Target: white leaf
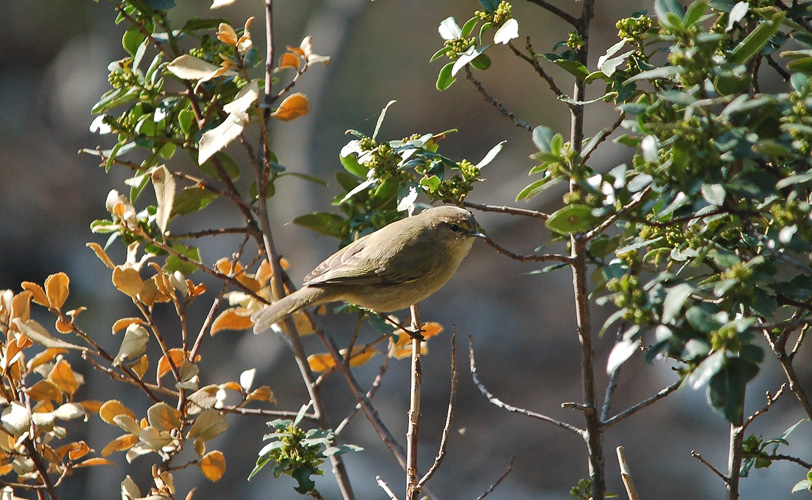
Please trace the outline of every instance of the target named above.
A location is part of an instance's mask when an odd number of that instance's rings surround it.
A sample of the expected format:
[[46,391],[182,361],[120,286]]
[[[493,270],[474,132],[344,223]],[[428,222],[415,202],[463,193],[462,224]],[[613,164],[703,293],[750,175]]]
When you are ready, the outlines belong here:
[[147,342],[149,338],[149,334],[143,326],[136,324],[131,324],[128,327],[118,353],[114,359],[112,365],[117,367],[123,360],[133,360],[142,354],[146,351]]
[[712,376],[716,374],[722,366],[725,360],[724,351],[717,351],[709,356],[703,361],[699,365],[688,377],[687,381],[694,390],[698,389],[706,384]]
[[254,379],[256,374],[256,369],[252,368],[244,371],[240,374],[239,383],[243,390],[247,393],[249,392],[253,384]]
[[445,40],[453,40],[461,37],[463,32],[453,17],[448,17],[441,22],[438,29],[440,36]]
[[516,38],[519,36],[518,31],[518,22],[514,19],[509,19],[498,29],[494,35],[494,43],[501,44],[507,44],[511,40]]
[[173,176],[163,164],[154,170],[151,175],[152,183],[155,191],[157,203],[156,218],[156,222],[162,233],[164,234],[172,212],[175,195],[175,180]]
[[397,207],[397,211],[407,211],[411,214],[414,209],[414,203],[418,196],[418,192],[414,186],[410,186],[408,194],[401,199],[398,203]]
[[259,89],[257,80],[252,80],[249,84],[244,87],[238,92],[233,101],[223,106],[224,111],[228,113],[237,115],[241,118],[245,120],[248,118],[246,112],[258,99],[259,95]]
[[611,375],[637,351],[639,342],[635,340],[629,340],[623,339],[614,346],[607,360],[607,374]]
[[498,154],[501,150],[506,142],[507,141],[502,141],[495,146],[494,146],[476,166],[478,168],[482,168],[489,164]]
[[653,135],[648,135],[642,139],[641,144],[641,149],[645,162],[656,162],[658,158],[658,147],[657,140]]
[[25,406],[13,400],[9,405],[4,408],[0,417],[0,422],[2,422],[2,427],[10,434],[16,438],[30,430],[30,416]]
[[605,54],[598,59],[597,63],[597,67],[600,68],[603,64],[603,63],[609,59],[616,53],[624,46],[626,42],[623,39],[609,48]]
[[745,1],[739,1],[731,10],[729,16],[729,21],[727,26],[726,31],[730,31],[736,23],[743,19],[747,13],[749,9],[749,2]]
[[121,496],[122,500],[133,500],[137,499],[141,497],[141,493],[138,487],[132,478],[128,475],[121,484]]
[[211,6],[210,7],[211,10],[220,8],[234,4],[237,0],[213,0],[213,2]]
[[213,74],[220,70],[220,67],[214,65],[208,62],[190,55],[185,54],[180,56],[167,65],[167,69],[179,78],[187,80],[209,80]]
[[62,405],[53,412],[54,417],[63,420],[71,420],[77,418],[86,416],[86,412],[82,406],[77,403],[67,403]]
[[223,123],[214,129],[208,131],[203,134],[198,145],[199,149],[198,163],[201,165],[216,153],[224,148],[241,134],[246,122],[235,115],[230,114]]
[[87,350],[85,347],[79,346],[54,337],[40,324],[33,319],[23,322],[18,318],[14,318],[13,322],[23,334],[33,341],[47,348],[61,348],[83,350]]

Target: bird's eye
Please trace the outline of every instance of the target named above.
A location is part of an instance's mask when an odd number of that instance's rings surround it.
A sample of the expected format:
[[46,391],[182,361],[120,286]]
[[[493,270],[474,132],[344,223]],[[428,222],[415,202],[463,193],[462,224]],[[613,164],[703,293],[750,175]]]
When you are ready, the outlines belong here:
[[453,223],[449,225],[449,228],[454,232],[458,232],[460,229],[459,225]]

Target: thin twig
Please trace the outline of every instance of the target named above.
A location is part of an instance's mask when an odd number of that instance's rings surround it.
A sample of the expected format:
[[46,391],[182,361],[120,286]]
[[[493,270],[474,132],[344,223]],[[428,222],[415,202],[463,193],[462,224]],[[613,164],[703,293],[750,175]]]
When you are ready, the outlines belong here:
[[384,480],[380,476],[376,476],[376,480],[377,484],[381,487],[390,499],[391,500],[399,500],[395,494]]
[[639,500],[639,497],[636,491],[625,455],[625,450],[623,446],[619,446],[616,448],[620,469],[621,477],[628,496],[630,500]]
[[584,240],[591,240],[605,231],[616,223],[618,219],[635,208],[644,201],[648,194],[651,192],[652,188],[649,186],[641,191],[634,199],[627,204],[619,211],[611,215],[598,226],[583,235]]
[[475,203],[466,201],[462,204],[467,207],[476,209],[485,212],[494,212],[538,218],[546,221],[550,216],[549,214],[534,210],[505,206],[504,205],[500,206]]
[[[617,381],[619,377],[620,369],[619,365],[612,373],[606,387],[603,405],[602,406],[600,418],[601,422],[605,422],[609,415],[611,408],[611,404],[614,392],[618,385]],[[615,346],[622,340],[625,327],[624,322],[621,322],[618,326],[615,338]]]
[[539,413],[513,406],[503,402],[488,391],[479,379],[475,363],[473,343],[471,336],[468,336],[469,344],[469,352],[470,368],[473,380],[475,384],[480,391],[488,400],[493,405],[506,410],[510,412],[517,413],[555,425],[561,428],[572,432],[583,438],[585,431],[574,426]]
[[515,47],[512,42],[508,42],[508,46],[515,55],[530,64],[541,78],[546,81],[552,91],[560,101],[571,108],[574,104],[563,98],[567,97],[554,80],[544,69],[541,65],[531,43],[529,35],[526,39],[526,47],[530,55],[528,56]]
[[542,8],[552,13],[566,22],[574,26],[578,26],[578,19],[544,0],[528,0],[528,2],[537,5]]
[[639,411],[666,397],[678,389],[682,382],[682,380],[678,380],[660,391],[654,395],[619,413],[613,417],[607,420],[603,420],[602,425],[605,429],[621,421]]
[[506,249],[495,242],[489,237],[484,240],[488,244],[497,251],[497,252],[510,258],[522,262],[558,262],[571,265],[572,261],[572,258],[564,255],[558,254],[523,255],[515,253]]
[[420,490],[439,468],[446,456],[449,436],[453,419],[456,400],[458,378],[457,373],[456,350],[456,326],[454,326],[451,338],[451,386],[446,421],[443,429],[440,446],[437,455],[433,464],[420,480],[417,485],[417,489]]
[[495,482],[491,484],[487,490],[477,497],[477,500],[482,500],[495,490],[501,483],[512,471],[514,461],[516,457],[511,457],[506,470]]
[[[422,378],[421,351],[422,339],[412,338],[411,370],[410,385],[410,405],[408,413],[406,440],[407,465],[406,470],[406,500],[417,500],[419,492],[417,467],[418,453],[418,443]],[[415,304],[410,307],[412,329],[418,333],[421,329],[419,314],[419,306]]]
[[783,394],[786,387],[786,383],[783,383],[775,395],[771,395],[769,391],[767,391],[766,396],[767,401],[763,407],[752,414],[745,420],[742,426],[743,431],[745,429],[757,418],[768,411],[772,406]]
[[591,150],[586,153],[581,160],[584,164],[588,161],[594,151],[613,133],[620,127],[622,123],[625,118],[625,112],[621,112],[616,121],[610,126],[601,130],[598,134],[602,137],[594,144]]
[[708,462],[697,452],[692,450],[691,452],[691,456],[699,461],[706,466],[715,474],[720,478],[727,484],[729,482],[728,478],[717,469],[713,465]]
[[526,122],[520,119],[492,96],[487,91],[481,83],[473,75],[469,67],[466,65],[464,69],[466,74],[466,77],[484,97],[486,101],[496,108],[502,114],[513,121],[515,126],[526,129],[532,133],[533,127]]
[[[367,398],[371,400],[381,385],[383,378],[387,371],[391,356],[386,356],[385,360],[380,366],[379,371],[370,388],[366,394]],[[345,427],[352,421],[361,409],[362,405],[358,402],[350,413],[334,430],[336,435],[340,435]]]

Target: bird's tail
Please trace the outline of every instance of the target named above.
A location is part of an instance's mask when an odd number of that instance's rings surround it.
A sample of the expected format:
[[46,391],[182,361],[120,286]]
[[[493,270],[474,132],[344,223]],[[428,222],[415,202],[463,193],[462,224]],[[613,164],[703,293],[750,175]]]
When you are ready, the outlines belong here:
[[325,290],[320,288],[306,286],[301,289],[262,309],[254,313],[251,318],[254,325],[253,330],[254,334],[259,334],[264,332],[270,328],[273,324],[281,321],[289,315],[302,308],[324,302],[324,298],[326,294]]

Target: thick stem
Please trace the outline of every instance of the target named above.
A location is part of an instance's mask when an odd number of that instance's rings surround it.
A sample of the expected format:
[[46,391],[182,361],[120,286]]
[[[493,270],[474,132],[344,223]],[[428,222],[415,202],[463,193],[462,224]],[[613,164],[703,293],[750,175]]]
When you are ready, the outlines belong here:
[[[422,341],[414,337],[412,341],[411,374],[411,387],[410,408],[408,414],[407,444],[406,495],[407,500],[417,500],[419,492],[417,486],[418,476],[418,443],[420,412],[420,398],[422,379],[422,369],[420,355]],[[411,306],[412,322],[411,326],[414,332],[420,332],[419,310],[416,304]]]
[[743,456],[744,427],[742,419],[736,424],[731,424],[730,431],[729,447],[728,466],[728,471],[726,479],[727,487],[727,500],[738,500],[739,496],[739,488],[740,472]]

